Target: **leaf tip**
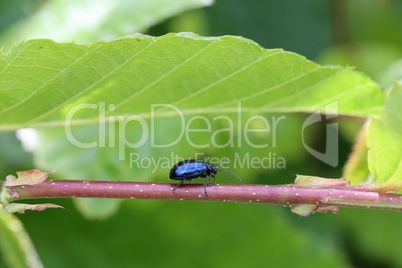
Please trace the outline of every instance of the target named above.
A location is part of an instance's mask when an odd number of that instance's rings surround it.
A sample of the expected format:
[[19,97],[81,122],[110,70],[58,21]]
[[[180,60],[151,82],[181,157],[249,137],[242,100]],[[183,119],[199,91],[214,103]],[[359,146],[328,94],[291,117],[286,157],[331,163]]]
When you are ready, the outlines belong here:
[[39,184],[46,180],[49,175],[54,172],[56,171],[54,170],[53,170],[49,172],[44,172],[40,170],[34,169],[31,170],[15,172],[17,173],[17,178],[13,175],[8,175],[4,184],[6,186],[10,187],[10,186],[31,185]]
[[38,211],[42,211],[48,208],[60,208],[64,209],[64,207],[54,204],[49,203],[39,204],[29,204],[15,203],[11,203],[6,206],[7,211],[11,213],[15,213],[17,212],[21,214],[25,213],[26,210]]
[[316,205],[313,204],[298,204],[294,205],[291,205],[291,211],[295,214],[302,216],[306,216],[312,213],[316,212],[327,213],[331,212],[335,214],[339,214],[339,207],[337,206]]
[[326,188],[343,186],[347,186],[351,183],[350,182],[344,178],[335,179],[318,177],[312,176],[301,175],[297,175],[296,179],[295,180],[294,185],[298,187],[313,188]]

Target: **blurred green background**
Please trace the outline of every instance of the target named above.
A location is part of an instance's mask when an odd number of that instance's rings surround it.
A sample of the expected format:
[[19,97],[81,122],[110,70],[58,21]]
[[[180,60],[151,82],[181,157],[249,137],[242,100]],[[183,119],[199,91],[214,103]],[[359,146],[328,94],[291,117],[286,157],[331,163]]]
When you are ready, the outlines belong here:
[[[29,212],[19,217],[30,235],[43,262],[46,267],[245,267],[402,267],[402,214],[394,212],[341,208],[340,214],[316,214],[304,217],[292,214],[289,208],[271,205],[227,203],[139,200],[118,201],[46,200],[64,206],[66,210],[47,210],[43,212]],[[51,38],[58,41],[82,43],[109,40],[137,32],[158,36],[171,32],[191,31],[205,36],[238,35],[254,40],[265,48],[279,48],[298,53],[321,64],[352,66],[370,76],[386,90],[394,79],[402,79],[402,1],[346,1],[340,0],[262,1],[219,0],[207,7],[208,1],[151,1],[101,1],[42,1],[20,0],[0,2],[0,45],[5,53],[14,42],[30,38]],[[0,174],[3,178],[18,171],[32,168],[57,169],[52,178],[147,180],[167,182],[168,168],[153,174],[148,170],[132,170],[126,162],[116,160],[116,149],[89,150],[67,147],[63,129],[39,130],[38,147],[33,154],[25,151],[14,133],[0,133]],[[355,136],[362,123],[351,119],[339,120],[340,133],[339,166],[333,168],[310,156],[302,146],[300,129],[307,115],[287,115],[286,122],[279,131],[278,146],[270,150],[286,159],[286,169],[249,170],[231,169],[243,178],[243,183],[283,184],[292,182],[297,174],[307,174],[325,177],[340,177]],[[236,154],[261,157],[267,152],[244,147],[200,150],[208,156],[226,157]],[[183,141],[174,148],[156,150],[146,146],[138,152],[147,156],[168,156],[172,150],[186,158],[197,153]],[[308,137],[311,147],[323,150],[325,143],[325,122],[308,130]],[[76,127],[76,134],[85,137],[96,135],[96,126]],[[235,178],[219,174],[218,182],[233,183]],[[174,126],[174,118],[159,121],[158,126]],[[211,137],[200,135],[193,138],[203,144]],[[266,138],[256,134],[252,139],[261,144]],[[160,139],[169,139],[162,131]],[[0,255],[0,268],[5,266]]]

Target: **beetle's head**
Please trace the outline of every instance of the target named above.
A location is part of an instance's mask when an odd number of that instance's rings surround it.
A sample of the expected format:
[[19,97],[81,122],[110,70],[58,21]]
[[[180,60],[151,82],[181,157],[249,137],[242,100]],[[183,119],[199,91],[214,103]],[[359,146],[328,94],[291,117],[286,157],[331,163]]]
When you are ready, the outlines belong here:
[[207,163],[206,162],[207,166],[211,172],[211,173],[216,174],[217,173],[217,169],[213,164]]

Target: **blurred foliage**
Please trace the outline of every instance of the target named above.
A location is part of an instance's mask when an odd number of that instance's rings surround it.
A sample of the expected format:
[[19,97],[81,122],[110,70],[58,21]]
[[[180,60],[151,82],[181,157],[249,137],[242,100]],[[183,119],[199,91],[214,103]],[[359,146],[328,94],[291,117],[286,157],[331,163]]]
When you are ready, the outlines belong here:
[[[341,208],[340,215],[319,214],[303,217],[291,214],[289,208],[270,205],[138,200],[127,200],[117,213],[104,221],[87,221],[75,210],[71,200],[51,200],[67,209],[36,212],[19,215],[32,239],[45,267],[127,267],[131,266],[196,267],[270,266],[281,267],[402,267],[402,256],[400,252],[402,237],[402,215],[396,212]],[[301,1],[259,0],[247,1],[219,0],[210,7],[188,11],[180,15],[173,13],[171,18],[148,29],[147,34],[160,35],[173,31],[191,31],[205,35],[239,35],[252,39],[267,48],[281,48],[299,53],[323,64],[350,65],[368,74],[386,89],[392,84],[391,79],[401,79],[402,9],[402,1],[376,1],[372,0],[338,1],[305,0]],[[284,154],[289,159],[286,170],[272,170],[260,172],[253,175],[242,174],[242,170],[234,170],[254,183],[289,183],[296,173],[335,177],[340,176],[342,167],[331,168],[298,149],[301,145],[297,135],[293,135],[305,119],[304,115],[293,115],[293,124],[282,131],[280,137],[282,146],[277,154]],[[61,153],[45,156],[56,158],[68,165],[75,164],[79,170],[89,164],[76,161],[77,154],[89,155],[92,174],[98,179],[112,177],[118,169],[119,178],[130,177],[130,170],[120,169],[112,151],[93,156],[90,151],[67,154]],[[23,151],[14,133],[0,133],[0,172],[2,176],[32,167],[32,156]],[[0,37],[9,31],[50,1],[4,1],[0,3]],[[351,141],[358,131],[355,123],[340,122],[342,133],[348,133],[340,138],[340,163],[344,162],[350,151]],[[308,141],[318,148],[323,148],[325,126],[323,122],[312,130]],[[233,154],[237,149],[221,149],[205,152],[212,156],[224,157]],[[110,173],[96,174],[97,166],[106,164]],[[232,178],[219,175],[218,180],[233,183]],[[184,149],[177,151],[186,157],[193,155]],[[57,140],[48,139],[48,145],[57,146]],[[5,267],[4,262],[0,254],[0,267]],[[156,176],[168,177],[163,171]],[[243,154],[250,150],[242,146]],[[93,28],[94,33],[102,30]],[[57,177],[57,172],[51,176]]]
[[[131,266],[162,267],[234,267],[245,266],[260,267],[264,266],[287,267],[297,264],[298,267],[352,267],[347,264],[346,257],[334,238],[336,233],[324,232],[308,232],[297,224],[298,217],[289,213],[288,208],[228,203],[214,203],[138,200],[138,202],[124,202],[119,214],[101,222],[91,222],[83,220],[74,210],[70,201],[61,203],[66,209],[66,213],[51,213],[20,216],[24,220],[29,217],[30,225],[25,228],[31,233],[39,252],[50,252],[41,256],[44,263],[51,263],[57,258],[58,267],[126,267]],[[46,230],[39,225],[58,221],[56,229]],[[57,241],[58,247],[52,246]],[[67,237],[64,232],[70,233]]]
[[33,159],[32,154],[28,152],[22,148],[21,141],[16,138],[15,132],[0,132],[0,142],[1,146],[0,155],[0,173],[1,179],[4,179],[7,175],[11,174],[15,175],[16,171],[28,170],[33,168]]
[[148,32],[152,35],[156,35],[171,31],[184,31],[203,30],[202,34],[213,36],[230,35],[238,35],[246,37],[255,41],[265,48],[280,48],[300,54],[310,59],[314,59],[320,52],[330,45],[331,39],[329,11],[329,1],[304,0],[296,1],[289,1],[273,0],[269,1],[259,0],[248,1],[236,0],[217,0],[214,5],[203,9],[203,17],[199,12],[189,11],[187,12],[195,15],[196,21],[203,20],[205,26],[201,26],[192,24],[183,24],[179,25],[177,21],[184,17],[188,20],[189,15],[185,14],[178,17],[174,17],[165,23],[154,27]]
[[7,262],[10,267],[33,268],[39,268],[43,267],[41,262],[29,236],[24,229],[22,224],[16,216],[8,212],[4,206],[0,204],[0,248],[2,251],[4,257],[4,261]]
[[399,181],[402,177],[402,93],[402,85],[396,84],[392,89],[386,102],[381,120],[373,118],[370,122],[367,138],[368,142],[367,145],[370,150],[368,153],[368,159],[369,167],[375,183],[380,183],[385,181],[387,185],[393,181]]
[[[127,35],[143,31],[152,25],[171,16],[192,8],[201,7],[211,3],[207,0],[183,0],[179,1],[173,0],[135,1],[125,0],[106,0],[102,1],[86,0],[72,0],[68,1],[54,0],[47,0],[34,11],[23,1],[21,8],[11,5],[9,11],[16,13],[17,17],[22,12],[20,9],[26,9],[30,16],[19,16],[21,19],[5,28],[0,36],[0,41],[7,50],[16,42],[19,42],[25,39],[49,38],[59,42],[92,43],[100,40],[110,41],[123,35]],[[4,19],[5,25],[8,21]]]

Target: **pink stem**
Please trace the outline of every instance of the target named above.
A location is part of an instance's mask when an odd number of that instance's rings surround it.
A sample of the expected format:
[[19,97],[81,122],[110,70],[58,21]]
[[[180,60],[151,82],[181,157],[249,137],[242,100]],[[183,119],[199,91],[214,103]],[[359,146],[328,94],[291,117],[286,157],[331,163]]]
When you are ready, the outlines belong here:
[[177,188],[173,195],[172,190],[177,184],[162,183],[142,182],[96,181],[55,180],[48,180],[36,185],[17,186],[11,187],[19,196],[14,200],[41,198],[70,198],[74,197],[101,198],[151,199],[182,200],[193,200],[261,203],[266,203],[286,205],[305,204],[314,204],[324,206],[332,205],[337,206],[341,206],[384,209],[402,211],[402,195],[381,193],[366,191],[361,191],[351,188],[346,187],[324,188],[306,188],[289,185],[270,186],[268,185],[237,185],[223,184],[211,185],[207,187],[208,195],[205,195],[202,184],[184,184]]

